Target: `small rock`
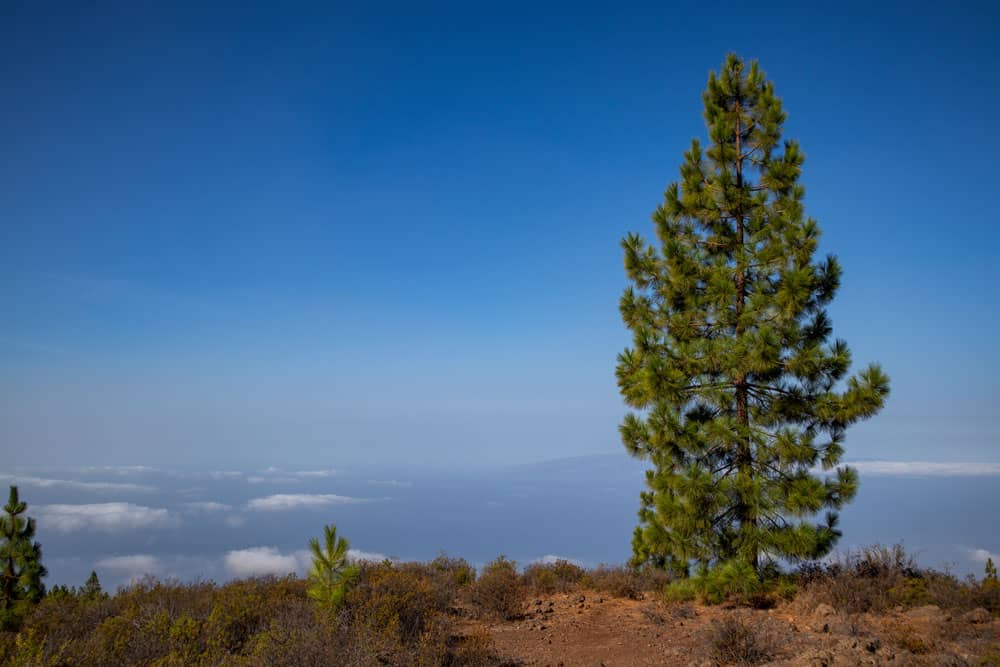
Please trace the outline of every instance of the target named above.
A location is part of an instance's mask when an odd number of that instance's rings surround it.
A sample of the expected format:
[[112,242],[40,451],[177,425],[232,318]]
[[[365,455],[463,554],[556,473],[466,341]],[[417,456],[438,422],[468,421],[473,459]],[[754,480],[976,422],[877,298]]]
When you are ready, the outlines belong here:
[[973,624],[982,624],[989,623],[992,619],[991,614],[985,609],[980,607],[968,612],[961,617],[966,622]]
[[868,652],[873,653],[877,652],[881,647],[881,643],[880,639],[876,638],[871,641],[867,643],[865,647]]
[[540,599],[535,599],[534,601],[534,605],[537,606],[543,605],[542,604],[542,600]]
[[814,615],[821,617],[827,617],[832,616],[836,614],[836,610],[831,606],[825,603],[821,603],[816,607],[814,611]]
[[581,604],[585,602],[586,599],[584,595],[580,594],[576,599],[576,602]]

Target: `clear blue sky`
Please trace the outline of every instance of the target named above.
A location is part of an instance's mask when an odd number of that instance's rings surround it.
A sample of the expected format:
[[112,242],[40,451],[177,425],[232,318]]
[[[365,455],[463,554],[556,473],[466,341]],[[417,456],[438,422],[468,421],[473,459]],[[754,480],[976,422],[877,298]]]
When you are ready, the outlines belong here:
[[880,360],[893,378],[893,396],[883,415],[848,435],[848,458],[1000,461],[997,252],[1000,79],[995,2],[932,9],[868,2],[826,10],[699,3],[662,7],[481,3],[378,5],[263,3],[255,7],[170,3],[99,3],[6,2],[0,13],[0,455],[17,463],[336,464],[352,462],[434,464],[511,463],[620,450],[616,426],[623,412],[613,377],[614,357],[629,340],[616,311],[624,277],[618,241],[629,229],[651,235],[649,217],[693,136],[704,136],[700,97],[708,74],[730,50],[761,61],[790,113],[785,135],[799,140],[806,154],[807,210],[824,228],[822,251],[838,253],[846,275],[832,312],[835,334],[849,340],[858,363]]

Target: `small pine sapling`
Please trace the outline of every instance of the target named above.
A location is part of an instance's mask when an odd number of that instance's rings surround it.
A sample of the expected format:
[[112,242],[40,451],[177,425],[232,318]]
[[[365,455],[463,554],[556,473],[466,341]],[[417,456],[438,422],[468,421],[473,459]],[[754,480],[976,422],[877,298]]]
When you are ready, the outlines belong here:
[[311,539],[309,544],[312,555],[312,566],[308,576],[310,584],[307,592],[309,596],[323,606],[331,610],[336,610],[341,604],[346,594],[358,579],[360,568],[349,561],[348,556],[349,544],[346,538],[337,536],[335,524],[324,526],[324,545],[316,538]]

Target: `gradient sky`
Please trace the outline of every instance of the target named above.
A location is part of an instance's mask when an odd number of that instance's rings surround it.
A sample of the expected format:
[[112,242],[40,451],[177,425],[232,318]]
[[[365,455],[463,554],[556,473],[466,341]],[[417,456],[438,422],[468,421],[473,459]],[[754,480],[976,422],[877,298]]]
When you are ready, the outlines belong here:
[[511,464],[574,455],[621,452],[616,428],[623,411],[613,376],[615,356],[629,341],[616,309],[625,280],[618,241],[629,229],[652,235],[649,217],[693,137],[704,137],[700,93],[728,50],[760,60],[789,111],[786,133],[805,150],[806,208],[825,230],[821,250],[838,254],[845,270],[843,286],[831,311],[835,335],[848,339],[858,364],[880,360],[892,378],[892,398],[880,417],[848,433],[848,458],[1000,462],[997,246],[1000,67],[995,40],[1000,11],[995,3],[917,9],[913,4],[838,4],[835,12],[800,7],[689,4],[661,7],[491,3],[314,5],[197,4],[4,2],[0,15],[0,455],[19,464],[338,465],[347,463],[435,465]]

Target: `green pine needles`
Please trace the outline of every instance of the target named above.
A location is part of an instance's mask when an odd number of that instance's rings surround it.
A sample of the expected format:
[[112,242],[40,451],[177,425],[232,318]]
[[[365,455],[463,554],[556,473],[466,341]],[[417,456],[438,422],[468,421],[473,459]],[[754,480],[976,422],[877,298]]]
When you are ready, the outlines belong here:
[[318,539],[312,538],[309,543],[313,562],[308,576],[310,584],[307,592],[310,597],[328,609],[335,610],[340,606],[347,592],[356,581],[360,573],[360,568],[348,561],[349,544],[345,537],[337,537],[336,526],[331,524],[324,527],[324,542],[323,546]]
[[889,379],[877,364],[847,378],[852,357],[844,340],[831,339],[831,323],[825,311],[840,283],[841,269],[834,256],[813,260],[820,234],[816,221],[803,215],[804,187],[798,183],[804,158],[796,142],[780,140],[785,111],[758,65],[729,54],[719,72],[711,74],[703,98],[710,143],[705,148],[695,139],[680,169],[681,181],[671,184],[653,215],[659,248],[630,233],[623,241],[625,270],[631,283],[621,298],[620,313],[633,335],[633,345],[618,356],[616,373],[620,390],[631,411],[619,427],[624,446],[632,456],[651,462],[633,541],[633,563],[650,563],[686,576],[693,561],[706,568],[741,560],[760,574],[765,561],[815,559],[828,554],[839,537],[836,511],[853,498],[858,486],[857,472],[840,466],[846,427],[879,412],[889,392]]
[[35,520],[26,516],[27,504],[19,499],[18,487],[11,486],[7,504],[3,508],[4,514],[0,516],[0,597],[0,630],[16,629],[29,607],[39,602],[46,593],[42,578],[48,574],[41,561],[42,556],[40,544],[34,540]]

